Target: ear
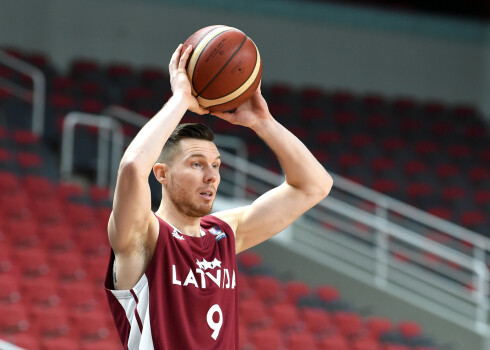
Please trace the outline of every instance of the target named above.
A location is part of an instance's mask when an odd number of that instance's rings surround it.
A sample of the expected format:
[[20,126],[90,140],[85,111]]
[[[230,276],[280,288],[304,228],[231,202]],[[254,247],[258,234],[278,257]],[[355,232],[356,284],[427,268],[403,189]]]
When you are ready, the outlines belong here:
[[163,185],[168,181],[168,177],[169,167],[167,164],[161,163],[156,163],[153,167],[153,172],[155,177],[157,181]]

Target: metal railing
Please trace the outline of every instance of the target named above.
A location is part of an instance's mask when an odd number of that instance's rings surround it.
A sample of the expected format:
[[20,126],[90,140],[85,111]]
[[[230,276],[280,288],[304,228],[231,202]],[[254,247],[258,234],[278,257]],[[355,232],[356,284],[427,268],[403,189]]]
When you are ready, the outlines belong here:
[[109,185],[111,189],[114,189],[116,181],[118,168],[121,157],[124,144],[124,136],[121,125],[118,121],[111,117],[90,114],[78,112],[70,112],[64,120],[63,125],[61,150],[60,173],[62,179],[67,180],[72,179],[74,166],[75,138],[76,136],[75,129],[77,125],[92,126],[98,129],[96,177],[96,182],[98,186],[105,186]]
[[[489,275],[484,256],[490,252],[488,238],[441,219],[333,174],[334,186],[329,196],[295,222],[287,233],[276,236],[276,240],[284,246],[320,263],[340,271],[377,288],[423,307],[427,310],[481,335],[489,336],[488,315]],[[233,185],[247,188],[247,193],[251,199],[283,182],[285,176],[274,173],[222,151],[223,163],[234,164],[246,177],[246,182]],[[451,239],[447,242],[439,242],[431,238],[435,234],[443,234]],[[471,244],[473,248],[466,250],[460,249],[459,241]],[[228,186],[225,195],[232,196],[233,189]],[[224,172],[222,181],[231,183]]]
[[8,54],[1,50],[0,51],[0,63],[9,67],[12,69],[30,77],[33,82],[33,87],[32,91],[28,90],[16,83],[4,78],[0,79],[0,86],[4,87],[15,96],[22,99],[27,102],[32,103],[32,132],[41,136],[44,134],[44,120],[46,93],[46,84],[45,77],[42,71],[36,67]]
[[[375,287],[426,309],[465,328],[485,336],[489,335],[488,318],[489,278],[485,257],[490,254],[490,239],[469,230],[433,216],[399,201],[333,174],[334,186],[329,196],[295,222],[287,234],[275,236],[286,247],[328,266],[332,267]],[[219,194],[236,199],[252,199],[283,182],[284,175],[275,173],[251,163],[236,154],[243,145],[236,141],[237,152],[233,153],[220,149],[224,165]],[[434,235],[443,235],[447,239],[439,242]],[[74,152],[66,144],[63,152]],[[117,164],[113,158],[112,165],[117,172]],[[91,116],[105,120],[110,117]],[[106,161],[101,163],[110,164],[106,153]],[[469,248],[463,249],[463,241]]]

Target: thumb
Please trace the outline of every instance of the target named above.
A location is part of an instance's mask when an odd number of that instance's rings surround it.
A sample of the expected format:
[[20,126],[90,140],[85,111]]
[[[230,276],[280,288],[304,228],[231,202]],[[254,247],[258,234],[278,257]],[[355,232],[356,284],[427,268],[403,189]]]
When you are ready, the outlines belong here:
[[234,114],[228,112],[224,112],[212,111],[214,112],[210,112],[210,114],[215,116],[226,121],[231,122],[229,123],[234,123],[235,117],[234,119]]

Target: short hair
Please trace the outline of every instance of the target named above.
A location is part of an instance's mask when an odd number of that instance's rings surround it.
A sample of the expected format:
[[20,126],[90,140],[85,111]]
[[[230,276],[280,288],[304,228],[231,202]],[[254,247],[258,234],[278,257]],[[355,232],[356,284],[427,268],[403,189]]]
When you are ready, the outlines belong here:
[[168,164],[172,161],[174,157],[177,152],[178,146],[181,140],[187,138],[211,141],[213,141],[215,136],[212,130],[207,126],[203,124],[199,123],[183,123],[178,125],[172,133],[169,138],[166,142],[158,159],[158,163],[164,163]]

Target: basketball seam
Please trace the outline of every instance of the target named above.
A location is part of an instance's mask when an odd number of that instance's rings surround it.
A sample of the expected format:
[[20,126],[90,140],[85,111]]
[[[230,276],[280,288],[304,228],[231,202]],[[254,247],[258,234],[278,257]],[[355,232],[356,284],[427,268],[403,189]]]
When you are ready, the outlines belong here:
[[[236,55],[242,47],[247,40],[249,38],[245,35],[244,39],[240,45],[235,51],[233,54],[223,66],[207,84],[207,85],[203,87],[200,92],[197,93],[196,98],[200,96],[212,83],[226,67]],[[200,54],[196,62],[196,67],[202,52],[205,50],[203,49]],[[218,35],[209,42],[208,45],[218,37],[220,36]]]
[[[257,48],[256,49],[257,54],[256,61],[256,65],[252,73],[248,79],[250,79],[253,77],[253,81],[249,82],[247,89],[242,89],[246,82],[241,86],[232,92],[225,96],[216,99],[207,99],[200,96],[198,99],[199,103],[206,108],[208,107],[212,107],[225,104],[238,97],[242,95],[249,87],[255,83],[258,77],[258,73],[260,72],[261,61],[259,52]],[[231,100],[229,98],[223,102],[214,104],[217,100],[224,99],[232,95],[236,94],[238,90],[243,90],[238,95],[234,96]],[[257,68],[257,73],[254,78],[254,72]]]
[[[241,85],[234,90],[222,96],[215,97],[211,99],[205,98],[208,100],[218,100],[227,96],[228,96],[238,90],[252,77],[254,73],[254,69],[252,69],[252,71],[250,73]],[[245,90],[239,95],[234,98],[235,99],[242,95],[247,91]],[[256,80],[258,75],[257,75],[254,80],[250,85],[250,86],[254,84]],[[217,104],[220,105],[230,102],[229,100],[228,102]],[[258,58],[259,59],[257,55],[256,57],[256,65],[257,63]],[[204,98],[201,96],[196,96],[199,97]],[[261,63],[259,62],[258,62],[259,64]]]

